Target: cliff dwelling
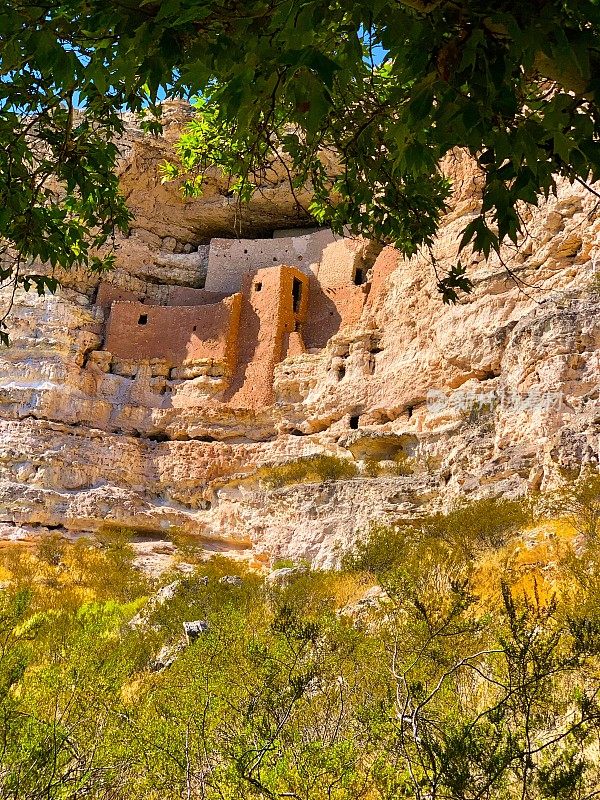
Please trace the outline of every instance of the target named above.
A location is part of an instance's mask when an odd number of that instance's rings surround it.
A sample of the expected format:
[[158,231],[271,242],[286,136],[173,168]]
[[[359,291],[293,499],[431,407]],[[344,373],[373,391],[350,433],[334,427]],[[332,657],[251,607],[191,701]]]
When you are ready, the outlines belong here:
[[258,407],[273,402],[273,374],[275,365],[288,356],[321,350],[338,330],[359,320],[368,291],[365,242],[336,237],[327,229],[307,233],[292,231],[275,233],[272,239],[212,239],[208,248],[206,274],[197,287],[167,286],[161,300],[147,292],[136,292],[107,283],[100,284],[96,302],[105,312],[104,349],[117,364],[119,374],[134,376],[141,363],[160,364],[164,375],[173,380],[183,380],[205,375],[213,380],[217,389],[213,399],[239,407]]

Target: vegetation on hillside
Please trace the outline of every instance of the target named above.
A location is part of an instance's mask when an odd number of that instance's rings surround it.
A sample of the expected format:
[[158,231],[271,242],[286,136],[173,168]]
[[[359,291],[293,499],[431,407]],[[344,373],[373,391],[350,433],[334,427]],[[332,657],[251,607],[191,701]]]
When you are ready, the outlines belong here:
[[358,475],[358,469],[354,461],[328,454],[316,454],[292,461],[288,461],[280,465],[276,465],[259,469],[255,476],[266,486],[270,488],[280,488],[284,486],[308,482],[321,482],[331,480],[339,480],[350,479]]
[[[600,729],[600,560],[587,524],[577,536],[570,522],[535,520],[530,502],[485,500],[421,520],[374,527],[343,560],[339,571],[299,570],[282,582],[270,581],[221,557],[198,563],[194,573],[164,575],[160,585],[172,584],[167,595],[135,569],[125,533],[108,535],[102,545],[83,540],[70,544],[52,536],[33,549],[11,545],[0,550],[0,797],[9,800],[73,800],[83,798],[129,800],[291,798],[302,800],[582,800],[595,797],[600,782],[598,748]],[[182,622],[204,620],[209,628],[184,647]],[[569,496],[587,497],[593,475],[565,489]],[[237,573],[242,583],[219,579]]]

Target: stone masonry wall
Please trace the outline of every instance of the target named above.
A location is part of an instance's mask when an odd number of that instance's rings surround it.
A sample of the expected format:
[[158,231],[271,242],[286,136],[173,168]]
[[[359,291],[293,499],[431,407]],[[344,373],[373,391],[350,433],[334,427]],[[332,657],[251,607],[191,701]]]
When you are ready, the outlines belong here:
[[[360,318],[367,295],[367,266],[364,262],[363,255],[364,242],[360,240],[343,239],[331,243],[325,248],[315,276],[311,276],[310,296],[311,300],[306,323],[303,329],[303,337],[307,349],[322,349],[332,337],[345,326],[356,324]],[[355,285],[355,279],[363,277],[361,285]]]
[[148,291],[150,287],[146,284],[145,288],[135,291],[112,284],[103,281],[99,286],[96,298],[95,304],[100,307],[107,313],[114,302],[123,301],[128,301],[144,303],[148,305],[183,306],[194,306],[218,303],[228,295],[185,286],[173,286],[159,287],[164,290],[160,300]]
[[[240,319],[240,335],[238,353],[238,366],[230,388],[222,400],[234,406],[253,408],[273,404],[273,376],[275,365],[285,357],[289,343],[289,336],[294,333],[297,340],[301,335],[299,330],[306,319],[309,306],[309,281],[307,276],[299,270],[291,267],[268,267],[245,277],[242,294],[243,298]],[[293,287],[295,281],[301,285],[301,291],[295,308]],[[297,349],[301,349],[300,345],[296,342]]]
[[160,358],[174,365],[185,364],[196,360],[211,359],[225,363],[231,371],[234,367],[236,344],[238,339],[241,296],[237,294],[216,304],[197,306],[179,306],[169,307],[145,305],[139,302],[121,301],[113,304],[106,331],[105,348],[117,358],[142,360]]
[[244,275],[259,269],[285,264],[296,267],[307,273],[316,272],[325,248],[335,240],[333,234],[328,230],[321,230],[307,235],[266,239],[212,239],[209,254],[208,269],[205,287],[208,291],[221,292],[229,294],[240,290]]

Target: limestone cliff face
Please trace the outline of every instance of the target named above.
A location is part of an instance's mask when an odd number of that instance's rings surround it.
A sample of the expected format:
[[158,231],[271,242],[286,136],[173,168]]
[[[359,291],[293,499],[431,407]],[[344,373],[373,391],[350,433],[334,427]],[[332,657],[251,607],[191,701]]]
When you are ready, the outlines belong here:
[[[227,402],[222,374],[207,368],[176,372],[157,359],[116,359],[103,348],[107,308],[97,304],[98,278],[70,275],[57,296],[18,295],[12,317],[12,347],[0,351],[0,534],[4,537],[32,537],[53,528],[69,534],[91,533],[106,525],[128,525],[157,537],[175,529],[201,536],[209,549],[236,550],[259,558],[284,556],[334,564],[337,546],[346,545],[374,520],[422,513],[466,495],[515,494],[552,485],[562,468],[598,461],[600,445],[599,377],[600,373],[600,281],[594,281],[600,246],[596,199],[580,187],[563,184],[558,195],[527,216],[528,237],[520,247],[504,252],[504,266],[497,259],[469,265],[476,290],[454,307],[444,306],[435,288],[435,273],[425,254],[407,261],[389,247],[367,263],[362,308],[317,346],[292,348],[274,367],[272,403]],[[136,218],[131,236],[119,242],[117,270],[107,279],[119,290],[142,294],[146,302],[166,305],[174,286],[197,288],[205,282],[209,238],[235,234],[236,214],[217,179],[203,198],[185,203],[174,188],[161,186],[156,166],[177,132],[182,110],[176,108],[165,138],[154,141],[134,131],[123,147],[122,181]],[[353,479],[268,489],[255,473],[260,468],[323,452],[354,460],[360,473]],[[477,181],[463,162],[452,166],[458,194],[444,222],[434,252],[441,271],[455,259],[460,230],[477,206]],[[307,222],[282,184],[247,210],[242,232],[250,237]]]

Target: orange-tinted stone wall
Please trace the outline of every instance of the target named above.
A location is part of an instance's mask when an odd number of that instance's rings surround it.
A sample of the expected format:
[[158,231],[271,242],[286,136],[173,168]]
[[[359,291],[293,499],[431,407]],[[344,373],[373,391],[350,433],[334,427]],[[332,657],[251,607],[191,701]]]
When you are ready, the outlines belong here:
[[392,247],[385,247],[377,257],[372,269],[371,282],[371,287],[368,299],[368,306],[374,306],[380,300],[386,289],[389,277],[398,267],[402,257],[398,250]]
[[207,290],[175,285],[167,287],[167,292],[163,302],[159,303],[155,301],[144,291],[131,291],[109,283],[103,282],[99,285],[95,303],[107,311],[114,302],[126,301],[141,302],[150,305],[183,306],[194,306],[218,303],[228,295]]
[[316,277],[311,277],[310,288],[310,305],[303,333],[304,343],[308,349],[319,349],[324,347],[332,336],[345,326],[355,324],[360,319],[366,298],[365,286],[354,284],[357,269],[362,268],[362,242],[346,239],[334,242],[326,247]]
[[144,292],[134,292],[109,283],[100,283],[96,297],[96,304],[107,311],[114,302],[128,301],[135,302],[143,302],[145,298]]
[[[246,276],[242,289],[243,298],[240,319],[240,334],[238,350],[238,366],[229,390],[223,399],[230,404],[245,407],[256,407],[271,403],[273,398],[273,379],[274,367],[286,356],[290,335],[295,334],[295,347],[303,347],[301,328],[306,319],[309,306],[309,281],[307,276],[298,269],[283,266],[276,268],[268,268],[256,271],[253,275]],[[301,292],[296,310],[294,310],[294,279],[301,284]]]
[[222,293],[187,287],[185,286],[171,286],[169,289],[166,305],[171,306],[192,306],[218,303],[226,297],[231,295],[226,295]]
[[146,305],[138,302],[122,301],[113,303],[106,332],[105,348],[118,358],[143,360],[157,358],[163,359],[174,365],[179,365],[202,359],[212,359],[226,363],[230,370],[234,369],[236,345],[239,333],[239,324],[241,297],[239,293],[217,304],[197,306],[175,306],[171,307]]

